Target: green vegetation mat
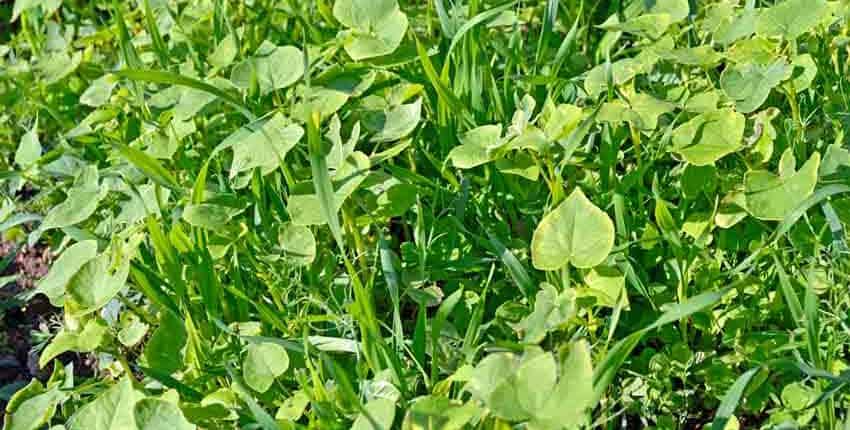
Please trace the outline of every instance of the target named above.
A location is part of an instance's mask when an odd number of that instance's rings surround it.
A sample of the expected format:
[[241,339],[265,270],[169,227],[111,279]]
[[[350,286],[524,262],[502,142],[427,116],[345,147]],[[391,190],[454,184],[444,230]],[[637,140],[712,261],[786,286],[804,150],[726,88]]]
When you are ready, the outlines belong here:
[[352,429],[356,430],[567,429],[850,429],[850,269],[846,227],[850,217],[850,0],[133,0],[129,1],[17,0],[0,2],[0,229],[2,240],[0,313],[7,328],[30,337],[22,356],[30,371],[0,382],[5,430]]

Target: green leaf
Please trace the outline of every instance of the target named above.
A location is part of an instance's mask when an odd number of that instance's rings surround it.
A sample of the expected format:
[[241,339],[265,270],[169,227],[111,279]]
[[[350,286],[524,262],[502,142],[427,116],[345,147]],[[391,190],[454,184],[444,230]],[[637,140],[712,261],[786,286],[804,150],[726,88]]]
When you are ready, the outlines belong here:
[[727,96],[735,101],[737,110],[743,113],[749,113],[758,109],[767,99],[772,89],[791,77],[793,68],[780,59],[766,65],[755,63],[749,63],[741,64],[725,69],[720,80],[721,87]]
[[124,286],[129,273],[132,254],[128,255],[127,252],[134,252],[128,247],[113,246],[113,248],[86,262],[69,280],[66,289],[67,296],[66,300],[67,310],[76,315],[83,315],[96,311],[108,303]]
[[91,240],[87,240],[73,244],[68,247],[51,266],[49,271],[46,276],[39,281],[33,294],[40,293],[45,295],[53,306],[61,307],[65,300],[65,288],[71,280],[71,279],[85,264],[94,259],[97,255],[97,241]]
[[259,86],[261,96],[276,90],[286,88],[297,82],[304,75],[304,54],[299,48],[292,46],[276,46],[265,40],[258,50],[254,57],[250,58],[235,65],[231,73],[231,82],[238,87],[244,89],[250,88],[254,78]]
[[106,337],[109,333],[109,327],[101,320],[97,318],[88,321],[80,332],[69,331],[66,327],[60,330],[47,346],[43,349],[39,359],[39,367],[43,368],[51,361],[61,354],[68,351],[83,352],[94,352],[106,339]]
[[271,386],[276,378],[285,373],[289,366],[289,358],[285,348],[277,343],[269,342],[264,342],[260,343],[252,343],[247,346],[247,352],[243,364],[243,377],[247,385],[256,391],[261,392],[267,391]]
[[199,204],[192,204],[188,205],[184,208],[182,216],[183,220],[193,226],[213,230],[224,230],[229,226],[229,222],[240,210],[231,207],[210,203],[201,203]]
[[463,403],[451,400],[445,397],[428,396],[418,398],[409,408],[402,425],[402,430],[463,430],[468,422],[480,413],[479,407],[473,402]]
[[701,114],[675,129],[672,134],[673,150],[681,155],[688,162],[697,166],[710,165],[724,156],[736,151],[741,147],[746,119],[743,115],[730,109],[722,109]]
[[77,51],[70,55],[68,52],[63,51],[48,54],[39,60],[38,66],[41,72],[45,84],[49,85],[60,81],[75,71],[79,66],[82,61],[82,52]]
[[292,123],[283,115],[277,112],[273,117],[263,124],[258,130],[250,131],[245,128],[240,129],[226,139],[223,143],[233,148],[233,158],[230,168],[230,179],[234,178],[241,172],[252,170],[259,167],[263,174],[268,174],[279,167],[285,158],[288,152],[298,144],[304,135],[304,128]]
[[116,144],[119,154],[145,174],[145,175],[158,184],[173,190],[180,190],[179,184],[173,174],[162,166],[157,160],[145,153],[139,150],[123,144]]
[[820,163],[820,153],[814,153],[810,159],[795,173],[783,177],[763,170],[748,171],[744,177],[747,210],[757,219],[781,221],[813,193],[818,180],[818,170]]
[[406,15],[400,10],[396,0],[336,0],[333,9],[333,16],[349,30],[340,32],[339,36],[344,42],[344,49],[355,61],[390,54],[398,48],[407,30],[408,22]]
[[136,403],[133,409],[133,413],[138,430],[159,430],[163,429],[186,430],[194,430],[196,427],[187,420],[180,409],[177,405],[169,401],[153,398],[145,398]]
[[118,83],[118,79],[113,74],[107,74],[93,81],[80,97],[79,103],[93,107],[100,107],[108,102],[113,90]]
[[[346,199],[356,190],[369,174],[369,158],[358,150],[351,154],[334,174],[330,189],[329,200],[333,199],[328,208],[336,214]],[[291,195],[287,203],[287,209],[294,224],[307,226],[327,223],[326,214],[324,216],[322,203],[316,194],[297,194]]]
[[38,430],[48,423],[55,413],[56,407],[67,398],[67,393],[60,390],[58,386],[46,390],[38,380],[33,379],[29,384],[19,390],[10,398],[5,411],[3,430]]
[[421,107],[422,101],[420,97],[413,103],[405,104],[380,112],[368,116],[364,122],[364,126],[371,131],[375,132],[370,141],[378,143],[395,141],[403,138],[410,134],[415,129],[421,118]]
[[576,293],[570,289],[560,293],[550,284],[542,282],[540,291],[537,292],[532,313],[524,318],[517,324],[516,328],[524,333],[523,342],[531,344],[536,344],[541,342],[549,331],[554,330],[574,316],[576,310],[575,299]]
[[395,405],[393,401],[383,398],[378,398],[368,402],[365,406],[365,413],[360,413],[357,417],[352,425],[351,430],[384,430],[391,429],[395,414]]
[[789,40],[793,40],[817,26],[830,12],[827,1],[823,0],[785,0],[761,12],[756,23],[756,33],[768,37],[782,37]]
[[81,171],[68,191],[66,200],[50,209],[38,229],[44,231],[55,228],[62,228],[77,224],[86,220],[94,213],[103,195],[98,182],[99,178],[97,167],[91,166],[86,166]]
[[597,305],[615,308],[617,304],[622,302],[628,305],[628,298],[625,286],[625,276],[620,270],[615,267],[609,266],[597,266],[588,272],[584,279],[586,287],[578,289],[577,294],[582,297],[592,297],[596,298]]
[[497,124],[481,126],[467,132],[460,138],[461,145],[455,147],[449,152],[448,157],[456,168],[465,169],[473,168],[491,161],[491,152],[494,151],[504,144],[504,142],[501,137],[502,133],[502,126]]
[[141,396],[133,388],[129,377],[124,377],[116,384],[101,394],[94,400],[84,405],[72,415],[66,424],[67,430],[138,430],[134,417],[134,405]]
[[143,356],[146,366],[168,375],[182,368],[186,365],[183,359],[183,349],[187,342],[188,336],[185,323],[178,315],[164,308],[160,313],[160,324],[145,345]]
[[120,327],[117,338],[122,345],[129,348],[133,347],[143,340],[143,339],[148,332],[149,326],[140,319],[137,315],[130,313],[121,313],[119,324]]
[[37,126],[38,122],[36,121],[35,126],[22,136],[22,137],[14,157],[14,160],[17,165],[25,169],[35,164],[41,156],[42,147],[39,141]]
[[810,54],[806,53],[806,54],[797,55],[792,59],[791,64],[794,68],[794,73],[790,81],[793,86],[795,92],[799,92],[804,91],[810,88],[818,72],[817,66],[813,58]]
[[587,410],[593,406],[593,368],[588,344],[584,341],[579,341],[571,344],[570,353],[561,366],[559,381],[553,392],[546,397],[546,401],[541,410],[536,413],[530,424],[529,428],[539,429],[564,428],[576,428],[584,423]]
[[290,223],[285,223],[280,229],[278,239],[285,260],[295,265],[309,265],[315,259],[316,253],[316,241],[312,232],[308,227],[300,226]]
[[207,61],[213,66],[221,69],[230,65],[236,57],[238,53],[238,49],[234,35],[231,33],[224,37],[219,43],[211,54],[207,57]]
[[531,245],[532,261],[534,267],[540,270],[557,270],[569,263],[578,268],[590,268],[603,262],[613,248],[614,240],[614,228],[613,223],[606,213],[591,203],[581,190],[576,188],[565,201],[544,217],[534,232]]

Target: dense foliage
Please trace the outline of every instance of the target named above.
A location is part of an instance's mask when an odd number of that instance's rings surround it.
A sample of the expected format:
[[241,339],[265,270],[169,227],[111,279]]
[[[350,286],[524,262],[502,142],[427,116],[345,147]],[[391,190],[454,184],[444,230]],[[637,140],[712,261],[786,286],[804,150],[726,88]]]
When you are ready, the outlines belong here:
[[0,5],[0,230],[13,255],[47,247],[40,270],[1,278],[21,305],[46,300],[62,312],[32,337],[38,367],[47,371],[6,398],[4,429],[133,430],[176,429],[381,429],[766,428],[848,428],[850,424],[850,290],[846,225],[850,222],[850,3],[846,0],[306,0],[135,0],[128,2],[20,0]]

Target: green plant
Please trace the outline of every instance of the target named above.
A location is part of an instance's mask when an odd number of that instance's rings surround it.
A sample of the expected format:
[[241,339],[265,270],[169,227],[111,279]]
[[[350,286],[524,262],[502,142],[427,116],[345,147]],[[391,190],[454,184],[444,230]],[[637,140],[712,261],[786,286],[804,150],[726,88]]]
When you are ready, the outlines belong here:
[[[0,38],[0,136],[1,232],[16,231],[15,241],[48,245],[57,256],[48,274],[19,298],[43,296],[62,311],[63,322],[39,353],[39,366],[54,369],[48,382],[34,380],[8,400],[4,429],[129,429],[192,428],[331,429],[684,428],[841,428],[847,425],[847,236],[849,180],[848,0],[589,1],[205,0],[139,0],[131,4],[21,0],[0,7],[14,29]],[[61,358],[68,351],[96,356],[95,376],[82,378]]]

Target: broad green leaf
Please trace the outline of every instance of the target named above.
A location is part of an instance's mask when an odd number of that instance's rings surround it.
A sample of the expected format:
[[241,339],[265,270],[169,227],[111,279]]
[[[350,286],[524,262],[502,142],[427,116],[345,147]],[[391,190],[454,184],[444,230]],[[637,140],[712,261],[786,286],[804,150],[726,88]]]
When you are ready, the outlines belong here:
[[199,204],[192,204],[188,205],[184,208],[182,216],[183,220],[193,226],[213,230],[222,230],[229,226],[229,222],[240,210],[231,207],[210,203],[201,203]]
[[720,81],[721,87],[728,97],[735,101],[737,110],[743,113],[749,113],[758,109],[767,99],[772,89],[791,76],[793,68],[780,59],[768,65],[763,65],[755,63],[747,63],[728,68],[723,72]]
[[38,230],[45,231],[49,229],[66,227],[77,224],[86,220],[94,213],[100,201],[104,196],[99,184],[99,177],[97,168],[93,166],[83,168],[68,191],[66,200],[50,209],[41,224]]
[[603,262],[613,248],[614,240],[614,228],[613,223],[606,213],[593,204],[580,189],[576,188],[565,201],[543,218],[534,232],[531,245],[532,261],[534,267],[540,270],[557,270],[568,264],[578,268],[590,268]]
[[184,321],[170,310],[165,309],[160,311],[160,324],[145,345],[143,356],[146,367],[153,368],[166,374],[170,374],[182,368],[186,365],[183,359],[183,349],[187,342],[188,335]]
[[820,163],[820,153],[814,153],[810,159],[795,173],[783,177],[763,170],[748,171],[744,179],[745,183],[746,205],[748,212],[758,219],[780,221],[814,192],[818,177],[818,170]]
[[69,331],[66,327],[60,330],[47,346],[43,349],[39,359],[39,367],[43,368],[51,361],[61,354],[68,351],[72,351],[84,353],[95,351],[106,339],[106,337],[109,333],[109,328],[101,319],[95,318],[88,321],[82,329],[78,332]]
[[819,171],[819,177],[824,178],[847,171],[850,167],[850,152],[837,143],[833,144],[828,146],[824,155]]
[[658,14],[646,14],[631,18],[623,22],[619,22],[611,20],[607,21],[598,27],[610,31],[619,31],[641,35],[654,39],[661,37],[667,30],[673,22],[672,18],[669,14],[663,13]]
[[225,140],[226,144],[232,148],[234,153],[230,168],[230,178],[234,178],[238,173],[260,168],[263,174],[267,174],[278,168],[285,158],[287,154],[300,141],[304,134],[303,128],[295,124],[290,123],[283,114],[277,113],[256,131],[250,131],[244,128],[237,131]]
[[484,125],[476,128],[465,133],[460,139],[461,144],[450,151],[448,157],[456,168],[465,169],[473,168],[491,161],[491,153],[503,145],[501,125]]
[[45,16],[49,15],[56,11],[60,6],[63,0],[15,0],[11,17],[10,22],[15,22],[21,13],[40,6]]
[[243,376],[246,384],[254,390],[262,393],[268,390],[271,386],[276,378],[282,375],[289,368],[289,358],[285,348],[277,343],[269,342],[264,342],[260,343],[252,343],[247,346],[247,352],[243,364]]
[[35,164],[41,156],[42,148],[39,140],[37,128],[38,121],[36,124],[22,136],[16,152],[14,158],[15,163],[20,167],[25,169]]
[[777,136],[777,132],[772,123],[773,119],[778,116],[779,110],[775,108],[769,108],[756,113],[755,118],[755,134],[757,138],[752,148],[751,153],[755,156],[757,163],[765,163],[769,162],[773,155],[774,149],[774,142]]
[[118,83],[118,79],[113,74],[107,74],[93,81],[80,97],[80,103],[93,107],[99,107],[108,102],[113,90]]
[[746,195],[742,192],[732,192],[723,197],[715,215],[715,223],[718,227],[726,229],[731,227],[747,217],[746,202]]
[[588,272],[584,279],[586,287],[580,288],[576,293],[581,297],[592,297],[596,298],[597,305],[610,307],[612,308],[622,301],[624,304],[628,304],[628,298],[625,286],[625,276],[618,268],[611,266],[597,266]]
[[[130,270],[130,261],[134,252],[133,243],[126,244],[122,243],[114,245],[109,249],[84,264],[68,281],[66,289],[66,300],[67,310],[76,315],[81,315],[93,312],[107,304],[124,286]],[[136,241],[141,240],[137,235]],[[68,299],[72,303],[67,303]]]
[[721,45],[728,45],[746,37],[750,36],[756,32],[756,25],[758,17],[758,11],[754,8],[745,8],[738,10],[731,18],[721,20],[714,31],[714,40]]
[[38,65],[44,79],[44,83],[49,85],[58,82],[75,71],[82,61],[82,54],[79,50],[71,54],[64,52],[50,53],[40,60]]
[[549,331],[557,328],[573,317],[576,311],[575,300],[576,293],[569,288],[560,294],[551,284],[542,282],[540,291],[536,294],[533,311],[519,322],[515,328],[523,332],[523,342],[531,344],[540,343]]
[[239,63],[232,68],[230,80],[233,84],[242,89],[250,88],[252,82],[256,80],[260,90],[260,94],[264,95],[276,90],[286,88],[297,82],[304,75],[304,54],[299,48],[292,46],[275,46],[265,40],[254,56]]
[[312,232],[308,227],[296,225],[291,223],[286,223],[280,228],[278,240],[285,260],[295,265],[309,265],[315,259],[316,253],[316,241]]
[[378,398],[368,402],[365,406],[366,412],[371,416],[372,420],[368,419],[366,415],[362,413],[359,414],[352,425],[351,430],[383,430],[392,428],[392,424],[395,416],[395,406],[394,402],[388,399]]
[[615,100],[605,103],[597,114],[597,121],[609,122],[613,123],[628,122],[632,123],[636,128],[643,130],[651,131],[657,128],[658,120],[659,116],[673,110],[673,104],[655,98],[646,94],[641,93],[629,95],[628,100]]
[[697,66],[705,68],[711,67],[716,65],[724,58],[709,45],[700,45],[695,47],[686,47],[673,50],[664,55],[665,58],[684,65]]
[[124,377],[116,384],[76,411],[66,423],[67,430],[138,430],[134,417],[134,405],[140,396],[134,389],[129,377]]
[[126,347],[130,348],[141,342],[147,333],[149,328],[148,324],[144,323],[139,317],[134,314],[128,313],[121,313],[119,324],[120,328],[117,337],[120,343]]
[[238,53],[235,36],[231,33],[223,38],[212,52],[207,59],[208,62],[215,67],[220,68],[224,68],[230,65],[233,61]]
[[56,407],[67,398],[68,394],[57,387],[45,389],[37,379],[32,379],[29,384],[16,392],[9,400],[6,406],[3,430],[38,430],[48,423],[55,413]]
[[196,427],[187,420],[180,409],[176,404],[169,401],[153,398],[146,398],[137,402],[133,408],[133,413],[138,430],[159,430],[163,429],[186,430],[194,430]]
[[551,393],[556,383],[558,374],[556,362],[552,354],[536,349],[528,349],[516,370],[514,387],[519,406],[530,416],[534,416],[551,398]]
[[364,122],[364,126],[371,131],[375,132],[370,141],[378,143],[395,141],[403,138],[410,134],[415,129],[421,118],[421,107],[422,101],[421,98],[412,103],[400,105],[381,112],[374,112],[367,116]]
[[398,48],[407,30],[408,20],[406,16],[400,9],[396,0],[336,0],[333,9],[333,16],[349,30],[340,32],[338,36],[342,38],[345,51],[356,61],[390,54]]
[[682,173],[681,182],[682,193],[686,198],[693,199],[697,199],[702,193],[711,198],[718,179],[718,173],[716,168],[711,165],[701,166],[687,165]]
[[760,12],[756,25],[756,30],[759,35],[770,37],[782,37],[789,40],[793,40],[820,24],[825,17],[831,11],[826,0],[785,0]]
[[[648,71],[654,64],[656,59],[650,54],[646,54],[642,57],[628,58],[611,63],[611,74],[613,78],[613,85],[618,86],[627,82],[639,74]],[[608,82],[606,68],[606,64],[600,64],[592,69],[588,72],[584,83],[584,87],[589,96],[594,97],[606,91],[608,86]]]
[[797,55],[792,59],[791,64],[794,68],[794,72],[790,81],[796,92],[804,91],[810,88],[818,72],[817,66],[813,58],[810,54],[806,53],[806,54]]
[[673,150],[681,155],[685,160],[694,165],[699,166],[712,164],[719,159],[737,150],[741,147],[745,124],[745,117],[741,114],[730,109],[722,109],[701,114],[675,129],[672,135]]
[[503,173],[520,176],[531,181],[537,181],[540,173],[540,168],[533,158],[529,155],[523,152],[518,152],[497,160],[495,164],[497,169]]
[[303,391],[299,390],[285,400],[278,409],[275,415],[275,419],[280,420],[287,420],[296,421],[302,417],[306,408],[310,403],[310,397]]
[[559,381],[553,392],[547,396],[545,404],[535,415],[528,428],[539,429],[561,428],[568,429],[575,428],[584,423],[587,410],[593,406],[593,368],[588,344],[584,341],[579,341],[571,344],[570,353],[562,364]]

